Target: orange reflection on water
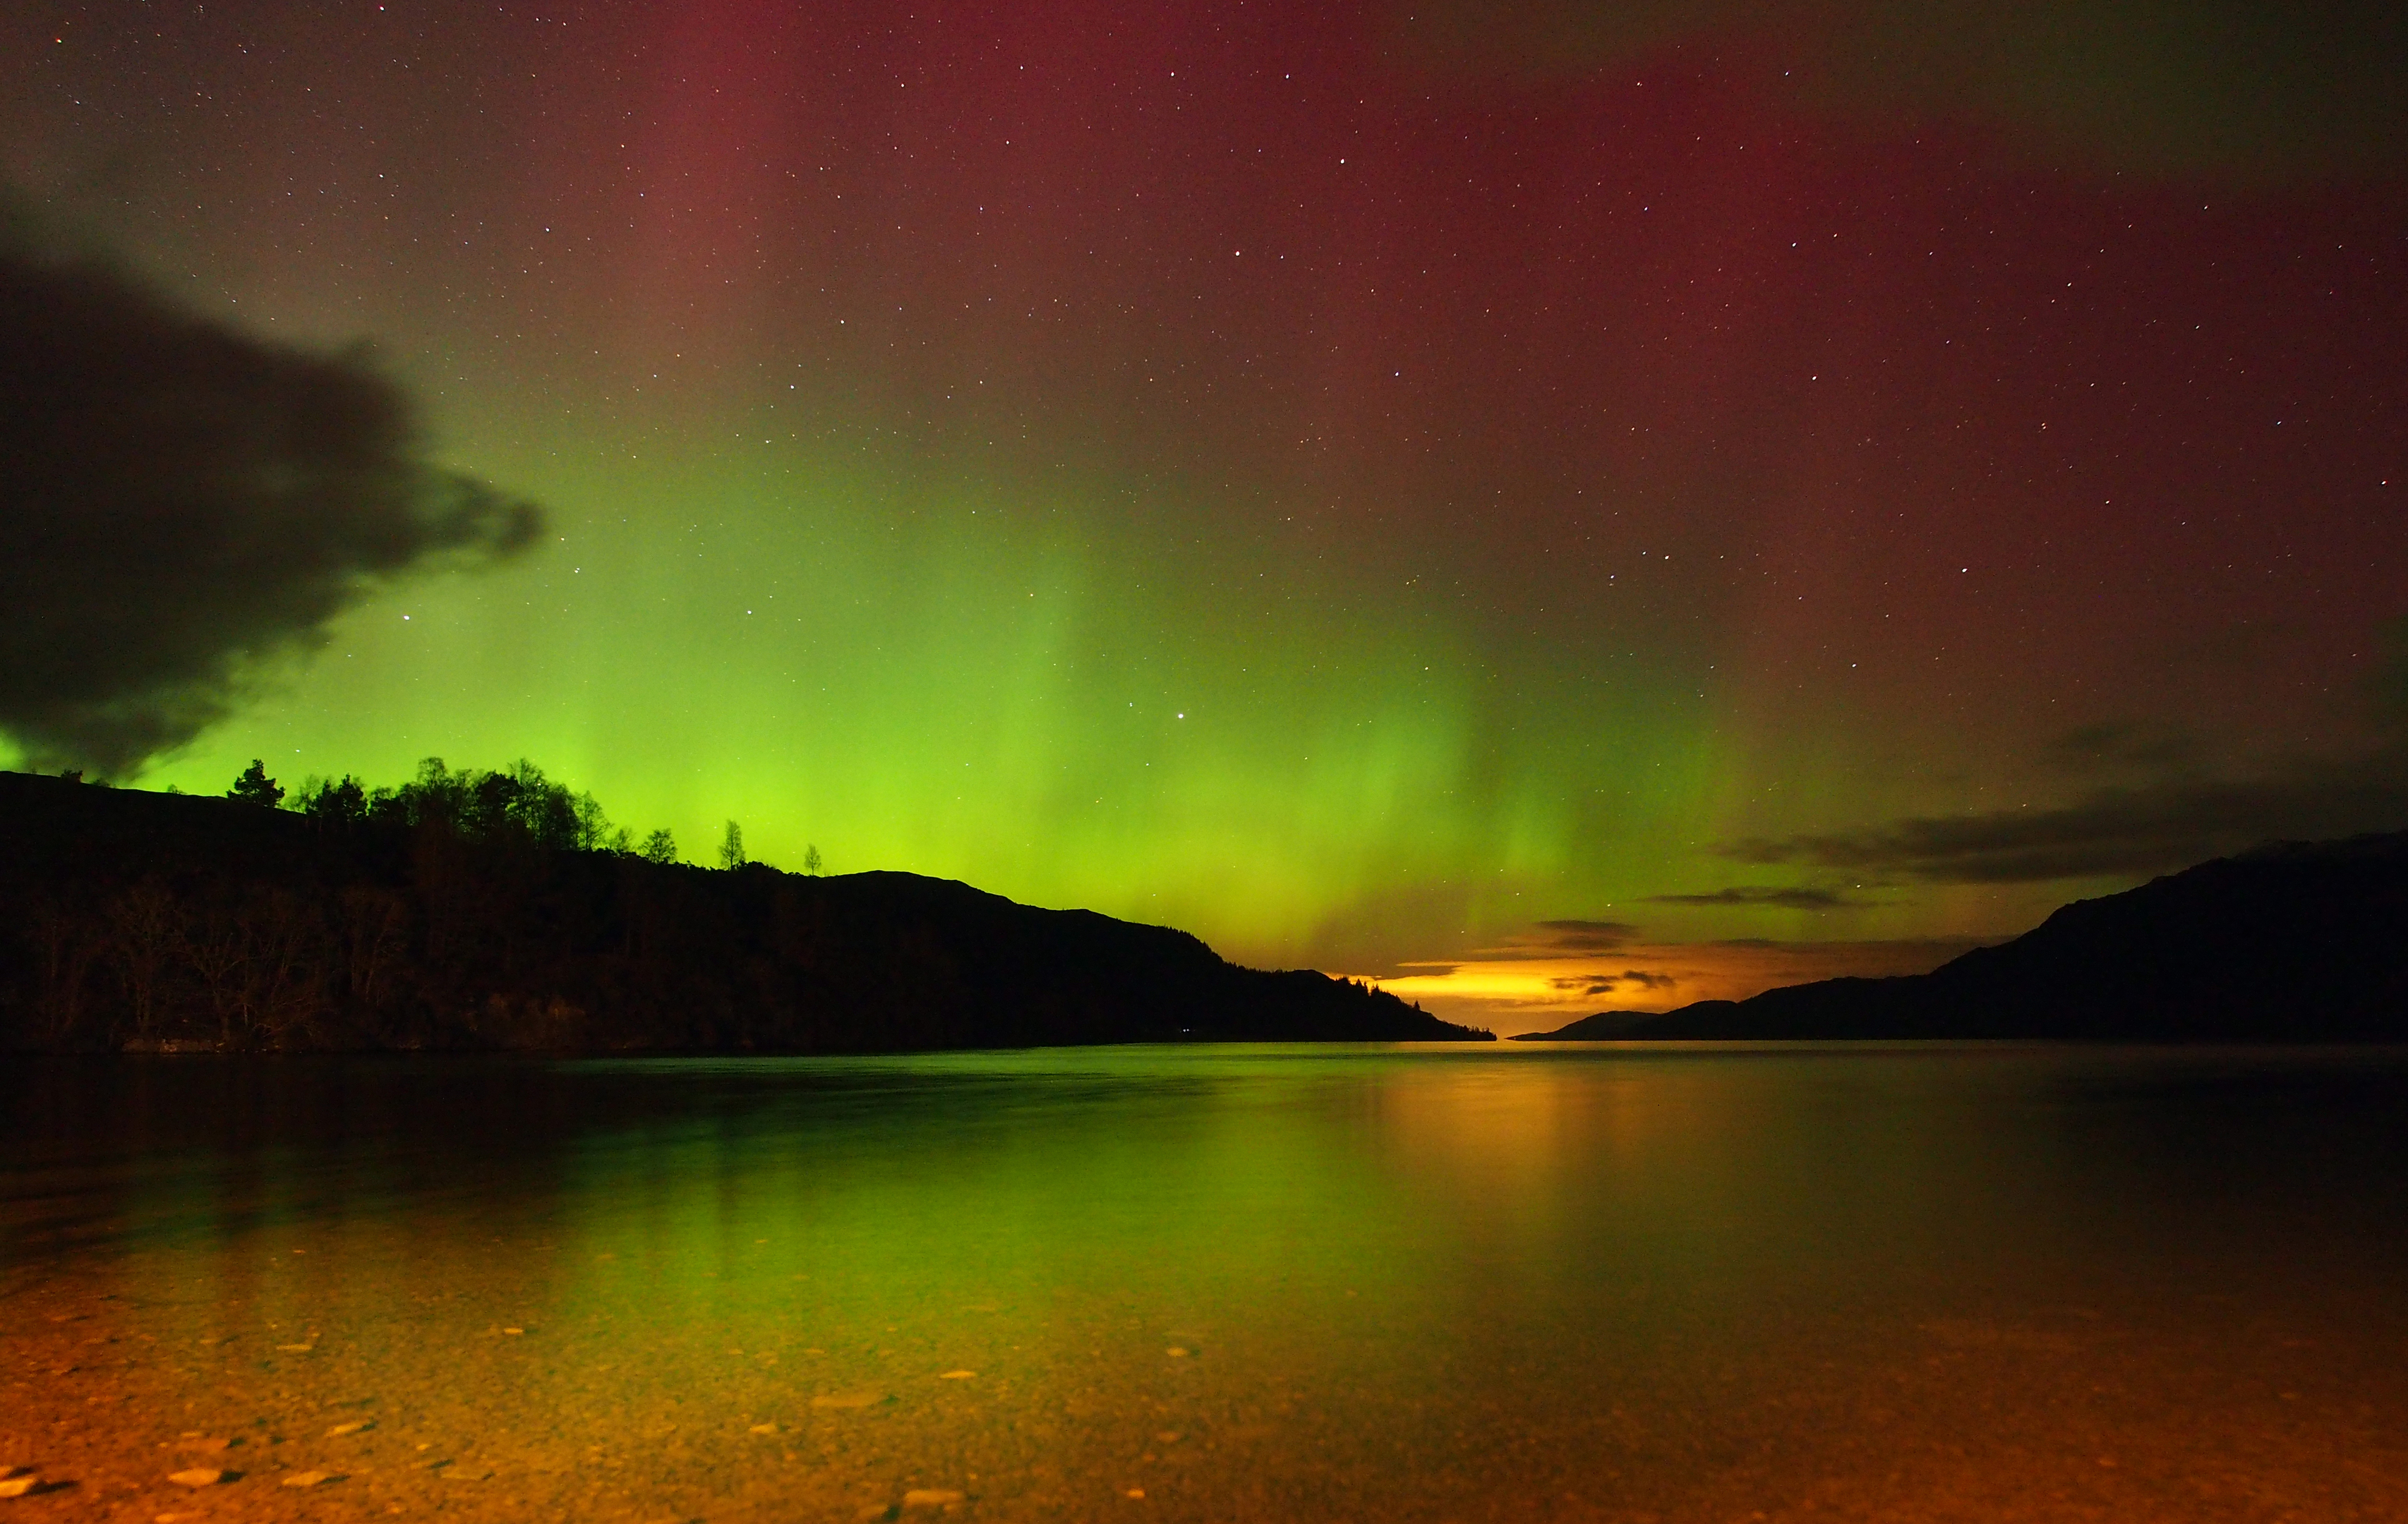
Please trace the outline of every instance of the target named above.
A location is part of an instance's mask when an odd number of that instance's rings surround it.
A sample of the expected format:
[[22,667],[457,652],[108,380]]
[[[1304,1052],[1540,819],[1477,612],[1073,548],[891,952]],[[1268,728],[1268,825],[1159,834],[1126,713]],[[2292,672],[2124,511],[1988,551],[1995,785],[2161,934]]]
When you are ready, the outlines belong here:
[[[8,1504],[29,1517],[853,1518],[887,1516],[1055,1519],[2381,1518],[2408,1517],[2408,1319],[2381,1229],[2397,1197],[2338,1192],[2306,1175],[2398,1131],[2377,1112],[2317,1135],[2261,1124],[2137,1060],[1998,1051],[1438,1053],[1326,1050],[981,1056],[854,1065],[574,1066],[481,1103],[435,1076],[457,1107],[435,1132],[287,1130],[67,1175],[14,1175],[0,1460],[54,1486]],[[195,1491],[166,1479],[196,1467],[228,1474]],[[2219,1164],[2200,1139],[2247,1145]]]

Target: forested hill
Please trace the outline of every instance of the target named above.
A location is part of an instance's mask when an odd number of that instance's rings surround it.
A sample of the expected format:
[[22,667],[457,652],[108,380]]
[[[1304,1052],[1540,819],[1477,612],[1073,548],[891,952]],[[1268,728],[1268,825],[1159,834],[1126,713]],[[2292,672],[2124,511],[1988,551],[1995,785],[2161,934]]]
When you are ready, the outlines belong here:
[[1083,912],[1034,909],[958,883],[889,872],[807,877],[755,864],[713,871],[618,851],[548,845],[525,832],[301,814],[228,800],[114,790],[63,778],[0,773],[0,1047],[64,1051],[192,1046],[257,1050],[447,1048],[563,1052],[849,1052],[1153,1041],[1484,1039],[1381,991],[1310,971],[1269,973],[1229,965],[1193,935]]
[[1599,1013],[1546,1038],[1735,1039],[1960,1037],[2174,1041],[2408,1041],[2408,833],[2328,842],[2277,844],[2173,874],[2122,893],[2070,904],[2018,939],[1967,953],[1927,976],[1842,979],[1776,989],[1741,1002],[1702,1002],[1662,1014]]

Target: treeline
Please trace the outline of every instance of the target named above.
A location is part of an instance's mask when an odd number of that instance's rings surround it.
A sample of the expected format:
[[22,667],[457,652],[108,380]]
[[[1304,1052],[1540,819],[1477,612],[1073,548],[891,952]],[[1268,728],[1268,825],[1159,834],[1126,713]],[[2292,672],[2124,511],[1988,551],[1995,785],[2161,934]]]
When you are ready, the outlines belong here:
[[[370,788],[350,774],[337,779],[310,778],[290,796],[256,758],[228,790],[227,798],[262,807],[285,807],[323,827],[434,828],[481,841],[514,841],[550,851],[606,851],[664,863],[679,860],[672,832],[656,828],[638,842],[629,828],[613,826],[595,796],[549,779],[538,766],[523,758],[503,771],[451,770],[439,756],[423,759],[414,778],[398,786]],[[734,866],[741,866],[740,829],[732,820],[723,843],[737,842]]]
[[1471,1036],[1382,992],[1308,972],[1273,975],[1229,966],[1190,935],[1080,912],[1039,911],[957,884],[898,874],[794,875],[742,862],[740,833],[729,830],[719,873],[680,863],[665,832],[638,844],[593,802],[523,763],[501,772],[453,772],[432,761],[408,784],[369,790],[350,778],[304,786],[286,809],[281,790],[256,765],[225,799],[171,796],[0,773],[0,1046],[54,1051],[194,1047],[225,1050],[428,1049],[847,1052],[1089,1042]]

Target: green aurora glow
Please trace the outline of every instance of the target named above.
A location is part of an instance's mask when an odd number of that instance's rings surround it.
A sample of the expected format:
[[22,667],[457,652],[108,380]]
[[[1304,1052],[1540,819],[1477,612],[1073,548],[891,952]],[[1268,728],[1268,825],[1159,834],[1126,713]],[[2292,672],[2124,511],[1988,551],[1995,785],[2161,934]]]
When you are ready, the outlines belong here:
[[[2408,584],[2396,157],[2175,101],[2128,164],[2086,116],[2100,57],[2052,64],[2032,119],[1950,111],[1846,64],[1859,31],[1817,36],[1813,87],[1784,85],[1796,26],[1752,34],[1745,7],[1672,7],[1628,37],[1587,28],[1537,76],[1451,63],[1378,7],[1293,16],[948,9],[900,24],[880,8],[695,6],[526,16],[437,5],[340,16],[204,17],[140,35],[69,6],[9,24],[1,177],[212,319],[309,347],[372,335],[448,462],[548,506],[549,540],[498,572],[388,587],[349,610],[316,654],[271,673],[241,713],[139,780],[215,793],[254,755],[278,774],[400,781],[425,755],[486,768],[523,756],[700,860],[731,818],[759,860],[953,876],[1017,899],[1182,926],[1238,961],[1378,976],[1439,1010],[1525,1031],[1608,1005],[1656,1006],[1832,972],[1914,969],[2028,927],[2054,905],[2266,837],[2408,826],[2408,745],[2365,697]],[[2285,73],[2259,104],[2278,116],[2307,99]]]

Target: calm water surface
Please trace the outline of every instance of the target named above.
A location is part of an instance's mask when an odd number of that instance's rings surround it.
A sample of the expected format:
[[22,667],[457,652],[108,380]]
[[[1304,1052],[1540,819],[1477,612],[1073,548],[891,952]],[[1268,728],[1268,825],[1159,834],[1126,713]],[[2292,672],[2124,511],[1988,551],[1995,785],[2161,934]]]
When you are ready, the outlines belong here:
[[[855,1061],[56,1062],[12,1072],[0,1117],[0,1466],[34,1467],[45,1488],[0,1506],[30,1518],[1114,1519],[2408,1519],[2408,1050],[2200,1052],[1962,1047],[1729,1047],[1068,1049]],[[165,1479],[194,1465],[229,1474],[197,1491]]]

